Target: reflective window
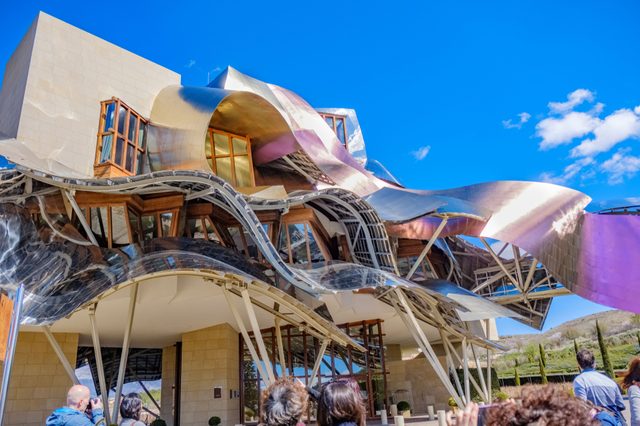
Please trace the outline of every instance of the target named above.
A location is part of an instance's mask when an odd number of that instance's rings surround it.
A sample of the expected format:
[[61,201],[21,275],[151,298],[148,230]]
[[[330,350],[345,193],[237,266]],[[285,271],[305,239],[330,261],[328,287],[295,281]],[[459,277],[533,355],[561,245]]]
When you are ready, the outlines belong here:
[[234,186],[239,187],[255,186],[249,139],[241,136],[232,134],[209,128],[206,138],[205,145],[205,154],[210,167],[214,173]]
[[341,144],[346,147],[348,138],[347,137],[345,121],[345,116],[338,115],[325,113],[319,113],[323,118],[327,124],[336,135]]
[[113,99],[101,103],[101,121],[96,160],[96,164],[112,164],[128,174],[137,174],[143,170],[143,162],[146,143],[147,122],[131,108],[118,99]]
[[311,227],[308,223],[296,223],[282,226],[279,247],[279,253],[285,262],[296,264],[303,264],[317,262],[322,262],[326,260],[324,255],[319,245]]

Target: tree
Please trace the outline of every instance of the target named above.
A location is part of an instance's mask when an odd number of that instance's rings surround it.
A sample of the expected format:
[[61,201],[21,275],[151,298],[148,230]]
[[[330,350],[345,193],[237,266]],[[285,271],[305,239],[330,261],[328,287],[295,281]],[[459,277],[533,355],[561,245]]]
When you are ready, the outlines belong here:
[[527,357],[529,363],[533,363],[535,360],[535,355],[536,349],[534,344],[528,344],[525,348],[524,352]]
[[[579,350],[576,339],[573,339],[574,346],[574,350],[576,357]],[[639,340],[640,342],[640,338],[639,336]]]
[[543,366],[546,367],[546,354],[543,346],[540,342],[539,347],[540,359],[542,363]]
[[519,375],[517,365],[514,369],[514,378],[516,388],[521,386],[520,376]]
[[544,364],[542,362],[541,358],[538,359],[539,363],[539,368],[541,379],[542,384],[544,385],[548,384],[548,381],[546,373]]
[[609,356],[608,352],[600,326],[598,321],[596,319],[596,330],[599,347],[603,362],[603,367],[607,375],[611,378],[615,377],[612,365]]

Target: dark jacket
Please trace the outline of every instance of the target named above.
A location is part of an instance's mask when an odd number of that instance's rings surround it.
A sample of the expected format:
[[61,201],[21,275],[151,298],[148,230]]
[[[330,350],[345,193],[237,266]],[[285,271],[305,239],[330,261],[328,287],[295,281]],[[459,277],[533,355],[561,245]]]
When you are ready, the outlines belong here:
[[92,426],[103,420],[103,409],[93,409],[93,418],[91,419],[84,413],[68,407],[63,407],[55,410],[46,420],[46,426]]

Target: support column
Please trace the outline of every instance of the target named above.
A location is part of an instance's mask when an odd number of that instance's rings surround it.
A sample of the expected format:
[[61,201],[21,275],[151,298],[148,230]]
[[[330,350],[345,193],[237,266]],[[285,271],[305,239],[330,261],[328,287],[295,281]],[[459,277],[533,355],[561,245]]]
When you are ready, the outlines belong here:
[[136,281],[131,288],[130,301],[127,320],[123,342],[116,389],[114,402],[113,417],[114,421],[117,421],[118,417],[120,400],[125,377],[131,336],[131,332],[135,311],[135,306],[137,301],[138,289],[139,284]]
[[3,369],[3,374],[0,392],[0,425],[4,424],[4,417],[12,367],[15,356],[15,350],[18,336],[22,313],[22,305],[24,297],[24,284],[21,284],[16,291],[13,302],[13,310],[9,333],[6,349],[6,352]]
[[330,339],[324,339],[316,358],[312,372],[311,376],[309,377],[308,386],[311,387],[315,378],[317,375],[324,355],[327,347],[330,342]]
[[75,371],[70,364],[62,349],[55,338],[51,331],[49,326],[43,326],[43,331],[56,355],[62,364],[67,374],[75,386],[80,383],[75,373]]
[[110,419],[109,404],[108,391],[104,372],[104,368],[101,351],[99,336],[95,314],[97,307],[97,303],[89,308],[89,316],[91,324],[92,339],[94,350],[94,354],[96,361],[96,367],[98,375],[101,397],[103,402],[104,413],[106,424],[111,424]]
[[275,378],[264,342],[262,338],[261,332],[249,294],[247,289],[242,289],[241,293],[249,318],[261,357],[265,364],[265,368],[269,384],[275,382]]

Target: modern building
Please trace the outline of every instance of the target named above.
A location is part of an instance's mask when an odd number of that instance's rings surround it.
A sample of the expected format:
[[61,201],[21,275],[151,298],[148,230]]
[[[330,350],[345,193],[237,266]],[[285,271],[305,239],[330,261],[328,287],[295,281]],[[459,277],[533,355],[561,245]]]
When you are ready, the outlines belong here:
[[[488,402],[497,380],[491,376],[491,354],[497,349],[494,318],[511,317],[537,328],[542,327],[553,297],[573,292],[611,306],[638,311],[638,304],[624,295],[640,278],[638,207],[633,206],[596,213],[584,212],[591,199],[578,191],[542,182],[493,182],[448,190],[430,191],[406,189],[381,163],[368,157],[355,110],[313,108],[298,94],[227,68],[205,87],[182,86],[180,75],[41,12],[6,66],[0,97],[0,153],[16,166],[0,174],[0,286],[15,302],[13,321],[20,324],[16,346],[9,335],[2,395],[5,424],[41,424],[51,410],[63,403],[67,387],[77,380],[75,368],[89,364],[98,394],[118,401],[124,383],[161,379],[162,390],[155,412],[170,425],[204,424],[212,416],[219,416],[225,425],[257,423],[260,389],[280,376],[294,376],[313,387],[339,377],[351,377],[359,382],[371,418],[401,399],[409,402],[414,412],[426,412],[428,404],[443,409],[451,396],[461,407],[476,394]],[[109,421],[116,423],[117,407],[111,404]],[[310,408],[306,421],[312,422],[315,414]]]

